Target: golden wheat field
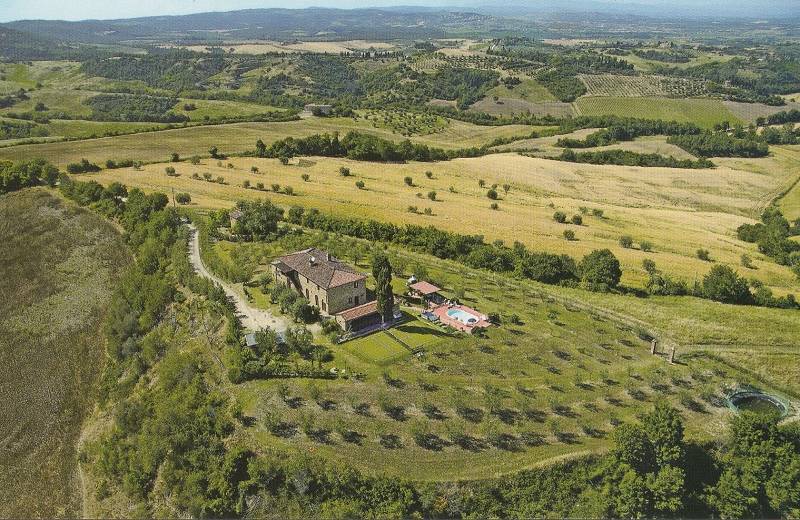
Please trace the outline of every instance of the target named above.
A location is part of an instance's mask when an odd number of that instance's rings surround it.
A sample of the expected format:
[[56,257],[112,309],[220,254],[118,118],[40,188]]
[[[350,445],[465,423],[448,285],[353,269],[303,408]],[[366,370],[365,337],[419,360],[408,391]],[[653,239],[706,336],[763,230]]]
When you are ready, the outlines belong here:
[[[344,134],[351,130],[363,131],[388,139],[398,141],[406,138],[386,128],[374,128],[371,122],[364,119],[342,118],[310,118],[301,120],[278,123],[260,123],[254,122],[199,126],[136,134],[75,141],[20,145],[0,149],[0,159],[21,160],[32,157],[42,157],[61,167],[84,158],[99,163],[109,159],[130,159],[148,162],[168,159],[172,152],[178,152],[181,156],[206,155],[210,146],[217,146],[221,153],[231,154],[254,150],[257,138],[267,143],[287,137],[303,137],[324,132]],[[422,136],[412,137],[413,141],[431,146],[452,149],[464,147],[480,146],[498,137],[525,136],[542,127],[533,127],[526,125],[513,125],[493,127],[481,126],[450,120],[448,125],[439,132]]]
[[[533,248],[579,256],[598,248],[611,248],[623,263],[624,283],[641,286],[647,277],[640,263],[650,257],[665,271],[691,281],[704,275],[711,265],[695,257],[697,248],[709,249],[713,261],[730,264],[749,278],[760,279],[779,293],[798,291],[797,283],[791,271],[760,255],[754,245],[736,240],[736,227],[755,218],[765,202],[800,172],[800,148],[778,147],[773,157],[756,160],[727,160],[714,169],[704,170],[584,165],[506,154],[436,163],[379,164],[320,157],[304,158],[283,166],[274,159],[234,158],[226,161],[204,160],[199,165],[173,164],[179,176],[166,176],[166,163],[148,165],[141,171],[126,169],[105,171],[95,177],[103,184],[118,181],[147,190],[189,192],[194,206],[202,208],[228,208],[241,198],[268,198],[283,206],[300,205],[346,216],[439,227],[453,232],[484,235],[488,241],[499,239],[510,243],[517,239]],[[584,208],[583,225],[559,224],[552,219],[554,211],[564,211],[569,218]],[[486,190],[497,183],[499,209],[493,210]],[[635,247],[626,250],[618,245],[620,236],[632,235]],[[755,269],[745,269],[740,265],[741,254],[753,257]],[[224,184],[202,180],[204,173],[224,178]],[[643,240],[652,243],[652,252],[644,252],[637,247]],[[264,191],[243,188],[245,182],[264,185]],[[574,230],[577,241],[565,241],[563,231]],[[345,178],[338,173],[340,167],[348,167],[353,174]],[[602,218],[590,215],[593,209],[603,210]],[[294,195],[283,194],[286,185],[293,189]],[[412,177],[413,186],[405,185],[404,177]],[[356,188],[356,181],[364,181],[364,189]],[[429,198],[430,191],[436,191],[435,201]],[[486,188],[479,187],[479,180],[485,180]],[[423,214],[428,207],[433,215]]]

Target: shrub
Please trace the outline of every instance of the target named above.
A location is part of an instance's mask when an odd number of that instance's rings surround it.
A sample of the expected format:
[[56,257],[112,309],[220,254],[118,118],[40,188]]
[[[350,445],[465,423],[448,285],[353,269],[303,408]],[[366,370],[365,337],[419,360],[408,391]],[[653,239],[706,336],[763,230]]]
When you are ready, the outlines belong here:
[[71,174],[84,173],[96,172],[100,171],[100,168],[97,164],[91,163],[86,159],[82,158],[80,162],[76,163],[71,163],[67,165],[67,172]]
[[418,207],[413,205],[409,205],[408,208],[408,212],[414,213],[418,213]]
[[408,176],[407,175],[404,179],[404,181],[405,185],[409,186],[413,186],[413,181],[412,177]]
[[582,220],[582,216],[578,214],[576,214],[571,217],[571,223],[575,225],[582,225],[583,221]]
[[250,181],[248,180],[244,180],[242,186],[244,187],[242,188],[249,189],[250,187]]
[[736,273],[733,269],[728,266],[722,265],[715,265],[703,279],[702,284],[702,289],[704,296],[710,299],[726,303],[734,303],[743,304],[752,303],[752,298],[747,281]]
[[506,194],[510,191],[511,185],[506,183],[501,186]]
[[433,214],[432,208],[428,207],[426,207],[424,211],[424,214],[428,216],[432,216]]
[[710,254],[708,250],[700,248],[701,249],[697,249],[696,254],[697,258],[704,261],[711,261]]
[[183,205],[188,204],[191,202],[191,198],[189,194],[187,193],[178,193],[175,195],[175,199],[177,203]]
[[436,201],[437,197],[437,192],[432,190],[428,192],[427,197],[432,201]]
[[573,230],[567,229],[568,230],[564,230],[563,235],[566,240],[571,241],[575,240],[575,234]]
[[196,155],[193,155],[189,160],[192,165],[196,165],[200,163],[200,157]]
[[640,249],[645,252],[649,252],[652,251],[652,243],[648,241],[644,240],[640,242]]
[[425,174],[428,179],[432,179],[433,175],[434,174],[430,171],[426,171]]
[[281,187],[280,184],[274,183],[271,186],[272,191],[277,193],[278,192],[279,192]]
[[279,161],[283,166],[288,165],[289,162],[289,158],[285,156],[281,156],[279,157]]
[[602,209],[594,208],[596,209],[592,209],[592,215],[599,218],[603,218],[604,214],[604,212]]
[[285,186],[284,189],[284,194],[290,196],[294,195],[294,191],[292,186]]
[[171,159],[170,157],[171,162],[178,162],[180,161],[180,157],[178,153],[177,152],[173,152],[171,155]]
[[556,211],[553,215],[553,218],[556,222],[561,223],[565,223],[567,218],[566,214],[560,211]]
[[177,174],[175,168],[171,166],[167,167],[166,166],[165,171],[167,176],[177,176]]
[[355,182],[355,186],[359,189],[364,189],[365,187],[365,182],[361,180]]
[[741,265],[746,268],[751,269],[755,268],[754,267],[752,263],[752,259],[746,254],[742,254],[741,257]]
[[619,261],[611,251],[607,249],[596,250],[585,256],[580,263],[578,269],[583,283],[589,288],[593,290],[606,290],[615,288],[619,283],[622,273],[620,267]]
[[351,175],[351,171],[349,168],[345,167],[340,167],[339,170],[339,174],[344,177],[347,177]]
[[484,188],[486,184],[485,180],[481,179],[478,182],[480,188]]
[[491,209],[494,210],[499,210],[499,204],[496,202],[492,202],[490,206]]
[[259,173],[259,168],[256,166],[251,166],[250,172],[255,174]]
[[498,198],[498,194],[496,190],[495,189],[491,189],[487,191],[487,197],[493,200],[499,199]]
[[628,235],[624,235],[619,238],[619,242],[620,246],[627,249],[632,247],[633,243],[633,238]]
[[310,175],[308,174],[303,174],[302,173],[301,178],[304,182],[308,182],[310,179]]

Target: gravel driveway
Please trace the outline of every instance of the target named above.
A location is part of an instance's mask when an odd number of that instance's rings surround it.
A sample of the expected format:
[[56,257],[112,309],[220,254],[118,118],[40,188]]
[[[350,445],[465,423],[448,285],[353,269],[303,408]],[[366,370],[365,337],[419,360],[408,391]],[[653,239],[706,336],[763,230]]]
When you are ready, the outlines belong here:
[[189,224],[191,232],[189,258],[192,265],[199,275],[209,279],[221,286],[225,292],[235,303],[243,328],[254,331],[268,327],[281,334],[292,324],[284,316],[277,316],[268,311],[250,306],[245,297],[231,284],[222,280],[207,270],[203,264],[200,253],[199,236],[195,225]]

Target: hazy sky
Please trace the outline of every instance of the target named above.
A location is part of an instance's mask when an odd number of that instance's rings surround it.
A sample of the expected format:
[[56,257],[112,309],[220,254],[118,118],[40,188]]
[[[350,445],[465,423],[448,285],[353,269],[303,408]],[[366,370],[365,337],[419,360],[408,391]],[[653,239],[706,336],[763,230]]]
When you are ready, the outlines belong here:
[[240,9],[278,7],[291,8],[295,7],[324,6],[350,8],[383,5],[420,5],[428,3],[423,0],[406,0],[398,1],[372,0],[366,1],[352,0],[184,0],[0,0],[0,21],[6,21],[24,19],[53,19],[74,20],[124,18],[157,15],[180,14],[214,11],[226,11]]
[[[548,0],[0,0],[0,22],[24,19],[51,19],[74,20],[124,18],[146,16],[183,14],[214,11],[227,11],[239,9],[276,7],[297,8],[316,6],[347,8],[396,5],[463,6],[487,5],[506,6],[512,4],[532,6],[553,3]],[[722,15],[734,13],[746,16],[764,16],[778,7],[783,15],[800,13],[800,0],[588,0],[588,3],[617,5],[624,4],[637,4],[681,11],[690,14],[699,9]]]

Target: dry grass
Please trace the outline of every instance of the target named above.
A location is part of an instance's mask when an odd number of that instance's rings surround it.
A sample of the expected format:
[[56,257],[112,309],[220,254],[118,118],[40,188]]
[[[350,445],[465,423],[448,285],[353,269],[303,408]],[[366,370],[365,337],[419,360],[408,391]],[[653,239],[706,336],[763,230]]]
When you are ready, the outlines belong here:
[[754,122],[759,117],[765,117],[778,112],[787,111],[794,109],[800,109],[800,102],[793,102],[787,98],[787,104],[783,106],[773,106],[757,103],[747,103],[728,101],[723,102],[726,108],[738,118],[746,122]]
[[83,421],[93,405],[104,353],[100,324],[110,297],[111,287],[119,271],[131,260],[123,241],[112,225],[88,211],[79,209],[42,189],[14,193],[0,197],[0,290],[3,296],[0,306],[0,367],[3,395],[0,405],[0,438],[4,439],[0,466],[0,517],[81,517],[81,499],[78,491],[76,445]]
[[[346,132],[350,130],[359,130],[397,141],[405,138],[388,129],[374,128],[369,121],[346,118],[310,118],[302,120],[280,123],[259,123],[255,122],[193,127],[132,135],[77,141],[15,146],[0,149],[0,159],[20,160],[32,157],[42,157],[61,167],[85,157],[91,161],[101,163],[110,158],[149,161],[165,160],[173,152],[177,152],[182,156],[207,153],[210,146],[217,146],[222,153],[233,153],[254,150],[257,138],[267,143],[287,137],[301,137],[319,133]],[[481,145],[497,137],[529,134],[535,127],[516,125],[493,127],[480,126],[451,120],[446,129],[438,133],[413,138],[414,142],[451,149]]]
[[[366,50],[370,49],[383,50],[395,49],[395,45],[385,42],[376,42],[364,40],[351,40],[347,41],[334,41],[328,42],[322,41],[285,43],[274,41],[244,42],[224,42],[219,45],[226,50],[233,49],[233,54],[259,54],[279,52],[305,52],[337,54],[351,50]],[[191,46],[172,46],[187,49],[197,52],[208,52],[209,47],[204,45],[193,45]]]
[[[694,257],[698,247],[708,248],[714,261],[728,263],[750,277],[760,279],[780,293],[799,289],[791,272],[759,254],[754,246],[735,239],[735,228],[752,219],[762,200],[769,199],[776,187],[798,176],[800,167],[778,157],[755,160],[769,174],[739,170],[737,162],[711,170],[694,170],[584,165],[504,154],[439,163],[378,164],[326,158],[311,158],[300,165],[281,166],[277,160],[244,158],[230,160],[232,169],[208,160],[197,166],[178,164],[179,177],[166,177],[163,164],[146,166],[143,172],[127,169],[104,172],[96,178],[104,183],[116,180],[148,190],[187,191],[199,208],[228,208],[238,199],[268,197],[285,206],[296,204],[342,215],[400,223],[430,225],[460,233],[485,235],[488,240],[520,241],[536,249],[566,253],[578,257],[596,248],[611,248],[624,264],[624,283],[641,286],[647,277],[640,264],[644,258],[652,258],[663,270],[690,280],[703,275],[711,265]],[[605,218],[585,216],[583,226],[564,225],[553,222],[552,215],[557,210],[576,215],[581,207],[603,209]],[[510,184],[511,190],[506,196],[501,189],[500,211],[492,210],[485,190],[477,185],[480,178],[490,184]],[[242,189],[243,181],[262,182],[268,188],[274,183],[293,186],[294,196]],[[653,253],[619,247],[618,240],[623,234],[632,235],[636,243],[645,239],[653,244]],[[226,185],[191,179],[193,173],[225,177]],[[756,269],[746,270],[739,265],[743,253],[753,257]],[[420,213],[429,206],[434,216],[409,213],[408,206],[417,206]],[[563,239],[563,230],[572,229],[578,238],[570,243]],[[351,178],[337,175],[340,166],[351,168]],[[410,188],[403,183],[404,176],[412,176],[415,186]],[[435,189],[438,201],[432,203],[425,195]],[[353,183],[364,180],[367,189],[358,190]],[[260,175],[250,173],[251,165],[259,168]],[[310,182],[301,181],[302,173],[310,175]],[[434,172],[431,180],[424,175],[427,170]]]

